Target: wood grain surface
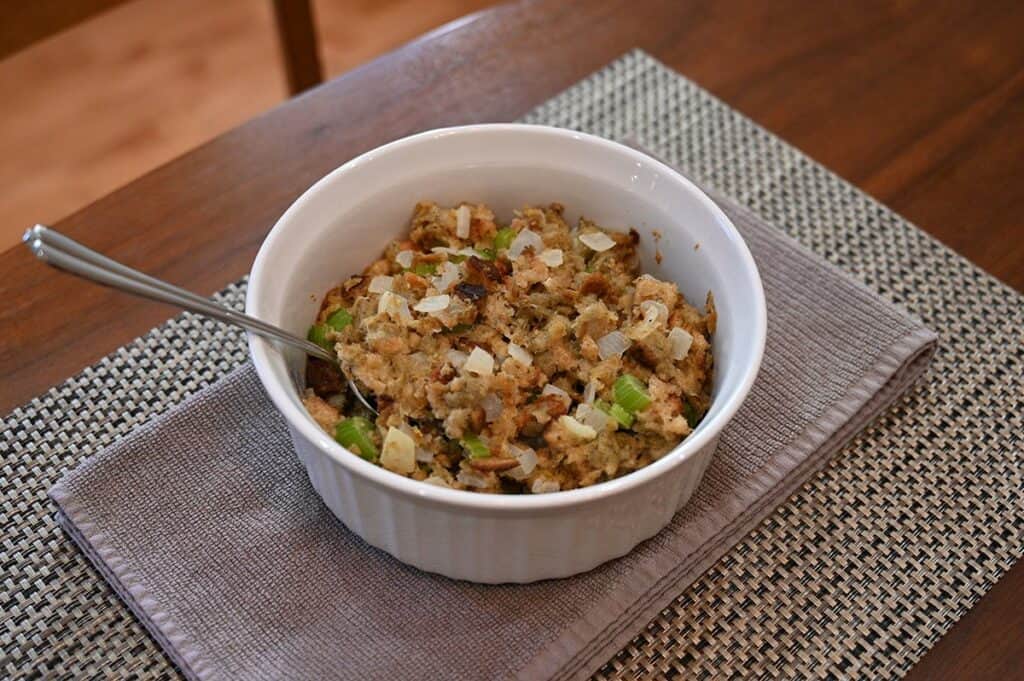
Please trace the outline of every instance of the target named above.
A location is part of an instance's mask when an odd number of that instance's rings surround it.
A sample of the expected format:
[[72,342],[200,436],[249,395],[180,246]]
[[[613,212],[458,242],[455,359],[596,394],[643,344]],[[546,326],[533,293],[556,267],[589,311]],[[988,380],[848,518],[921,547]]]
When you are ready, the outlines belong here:
[[0,0],[0,58],[6,57],[36,42],[75,25],[100,13],[116,7],[129,0],[78,0],[71,2],[64,0]]
[[[65,22],[91,6],[119,5],[0,59],[0,113],[0,252],[16,245],[27,224],[59,220],[159,166],[288,99],[272,4],[269,0],[123,0],[100,2],[57,0],[0,0],[0,56],[23,35],[36,35],[43,27],[27,24],[30,19]],[[498,3],[493,0],[312,0],[320,61],[327,78],[340,75],[443,23]],[[303,3],[281,0],[289,10]]]
[[[641,47],[865,190],[1018,290],[1024,288],[1024,134],[1024,3],[907,0],[882,2],[617,0],[537,0],[490,10],[437,31],[305,94],[173,161],[62,221],[57,227],[120,260],[203,293],[211,293],[246,272],[265,233],[290,202],[321,175],[360,152],[409,133],[443,125],[511,120],[633,47]],[[174,313],[49,271],[19,247],[0,254],[0,407],[4,412],[58,382]],[[910,679],[1024,679],[1024,571],[1019,564],[920,662]]]

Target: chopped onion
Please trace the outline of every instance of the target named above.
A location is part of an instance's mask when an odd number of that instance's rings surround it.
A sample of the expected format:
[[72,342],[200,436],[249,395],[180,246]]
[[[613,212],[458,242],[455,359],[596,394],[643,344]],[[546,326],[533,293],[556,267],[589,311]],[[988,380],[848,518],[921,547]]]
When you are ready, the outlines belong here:
[[423,481],[424,483],[433,485],[441,487],[449,487],[449,484],[443,478],[436,476],[430,476]]
[[588,440],[594,440],[597,436],[597,431],[592,427],[579,422],[574,417],[567,415],[559,416],[559,423],[568,431],[573,435],[581,439]]
[[536,252],[540,252],[544,245],[542,238],[532,230],[524,229],[513,240],[510,245],[508,251],[509,258],[513,260],[523,253],[526,248],[532,248]]
[[630,347],[631,343],[620,331],[616,330],[609,333],[597,340],[600,359],[605,360],[614,357],[621,357],[624,352]]
[[522,481],[526,479],[529,474],[525,472],[522,467],[522,466],[518,465],[514,467],[503,472],[502,474],[513,479],[518,481]]
[[491,354],[479,347],[474,347],[467,359],[463,367],[464,370],[481,376],[489,376],[493,374],[494,359]]
[[413,251],[409,250],[403,250],[396,254],[395,260],[403,269],[408,269],[412,266],[414,255]]
[[570,395],[564,390],[552,384],[548,383],[542,389],[541,395],[556,395],[563,399],[567,407],[571,405],[572,399]]
[[397,308],[399,319],[403,321],[412,321],[412,316],[407,302],[403,297],[396,296],[399,300]]
[[378,314],[387,314],[393,318],[400,321],[407,321],[412,319],[412,317],[407,301],[402,297],[389,291],[384,291],[381,295],[378,304]]
[[383,467],[394,472],[405,474],[411,473],[416,469],[415,452],[415,443],[411,437],[397,428],[390,427],[384,441],[380,458],[380,462]]
[[461,469],[456,478],[458,482],[470,487],[485,488],[489,486],[489,482],[487,478],[475,473]]
[[539,254],[539,258],[543,263],[549,267],[557,267],[563,264],[563,253],[561,249],[546,249]]
[[464,239],[468,238],[470,234],[471,215],[470,206],[463,204],[456,210],[456,234],[460,239]]
[[440,267],[438,276],[432,277],[431,282],[434,287],[441,293],[447,292],[449,288],[459,280],[460,276],[460,269],[453,263],[445,261]]
[[596,397],[596,393],[598,388],[598,384],[594,381],[590,381],[587,385],[584,391],[583,398],[584,403],[588,404],[592,404]]
[[479,256],[475,248],[468,246],[461,248],[452,248],[448,246],[436,246],[429,250],[432,253],[445,253],[448,255],[462,255],[469,256],[474,255]]
[[538,459],[535,451],[531,448],[522,448],[510,443],[509,451],[519,463],[518,467],[524,475],[528,475],[533,472],[537,464]]
[[556,481],[541,478],[537,478],[533,483],[530,491],[535,494],[551,493],[560,491],[560,484]]
[[576,410],[576,419],[584,425],[593,429],[598,433],[604,430],[607,426],[609,419],[607,414],[599,409],[588,404],[579,404]]
[[654,300],[646,300],[640,303],[640,308],[644,315],[644,323],[651,324],[658,322],[665,322],[668,320],[669,312],[668,308],[662,302]]
[[445,294],[434,296],[427,296],[420,300],[413,308],[416,311],[426,313],[435,313],[443,311],[449,307],[451,300],[449,295]]
[[434,453],[428,450],[421,447],[417,446],[415,450],[415,458],[417,462],[424,463],[431,463],[434,458]]
[[530,353],[520,346],[514,343],[508,343],[508,352],[510,357],[524,366],[528,366],[532,365],[533,357]]
[[668,333],[668,338],[671,344],[672,356],[674,360],[680,360],[686,357],[691,347],[693,340],[692,334],[679,327],[675,327]]
[[468,356],[466,353],[453,349],[449,349],[446,354],[446,357],[449,362],[455,369],[459,369],[464,365],[467,360]]
[[393,282],[394,278],[391,276],[379,275],[372,278],[368,287],[368,293],[381,293],[392,290]]
[[612,248],[617,244],[608,235],[602,232],[590,232],[579,235],[579,240],[585,245],[595,251],[602,252]]
[[503,410],[503,405],[501,400],[496,394],[488,394],[481,400],[480,405],[484,410],[486,422],[491,423],[498,419],[501,415]]

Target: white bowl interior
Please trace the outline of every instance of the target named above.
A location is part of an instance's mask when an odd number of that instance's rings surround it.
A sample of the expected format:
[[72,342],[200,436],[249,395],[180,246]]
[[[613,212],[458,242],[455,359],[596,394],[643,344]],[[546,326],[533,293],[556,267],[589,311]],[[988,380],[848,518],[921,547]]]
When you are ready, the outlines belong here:
[[[711,422],[737,395],[741,398],[751,365],[759,362],[764,330],[763,296],[755,268],[744,243],[723,213],[701,192],[666,166],[634,150],[586,135],[537,126],[480,126],[431,132],[382,147],[352,161],[319,182],[288,210],[261,249],[250,285],[247,312],[304,336],[326,291],[376,258],[388,241],[405,233],[415,201],[429,199],[446,205],[462,201],[485,202],[495,209],[501,221],[508,221],[514,209],[529,204],[563,203],[571,225],[582,214],[603,226],[621,231],[633,227],[639,231],[644,271],[675,282],[690,302],[701,308],[709,290],[714,294],[720,320],[713,341],[715,367],[712,408],[700,428]],[[304,358],[296,352],[282,352],[259,338],[252,342],[266,347],[270,372],[281,385],[300,380]],[[291,399],[299,404],[296,390]]]

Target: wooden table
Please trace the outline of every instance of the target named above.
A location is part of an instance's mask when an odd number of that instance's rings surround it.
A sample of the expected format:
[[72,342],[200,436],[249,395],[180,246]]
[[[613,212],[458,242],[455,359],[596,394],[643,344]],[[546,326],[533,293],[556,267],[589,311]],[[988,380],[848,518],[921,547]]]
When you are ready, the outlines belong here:
[[[442,125],[511,120],[635,46],[643,48],[882,201],[1018,290],[1024,281],[1024,3],[917,0],[890,2],[615,0],[537,0],[490,10],[447,26],[261,116],[133,182],[55,226],[115,258],[198,291],[211,293],[247,272],[262,237],[288,204],[317,178],[358,153],[406,134]],[[169,317],[174,311],[55,274],[18,247],[0,255],[0,411],[8,411]],[[1024,570],[1019,563],[912,671],[911,679],[1024,679]]]

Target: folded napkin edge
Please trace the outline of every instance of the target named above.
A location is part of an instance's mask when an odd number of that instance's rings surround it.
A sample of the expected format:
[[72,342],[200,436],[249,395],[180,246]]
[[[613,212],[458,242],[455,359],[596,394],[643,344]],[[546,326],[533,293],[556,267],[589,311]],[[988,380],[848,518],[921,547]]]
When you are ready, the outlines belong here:
[[137,438],[171,420],[177,412],[205,399],[208,392],[213,386],[239,380],[253,364],[248,359],[212,382],[201,386],[198,390],[186,396],[179,402],[171,404],[163,411],[154,415],[135,426],[123,436],[104,446],[94,453],[63,472],[57,481],[47,491],[47,495],[62,507],[68,507],[71,494],[67,486],[68,481],[87,472],[91,468],[99,464],[113,448],[131,439]]
[[[214,679],[215,666],[209,662],[202,651],[149,592],[141,576],[131,569],[96,521],[90,518],[69,494],[62,477],[47,493],[57,506],[54,514],[56,522],[72,540],[159,645],[161,649],[188,679]],[[157,418],[163,418],[183,407],[191,400],[185,400]]]

